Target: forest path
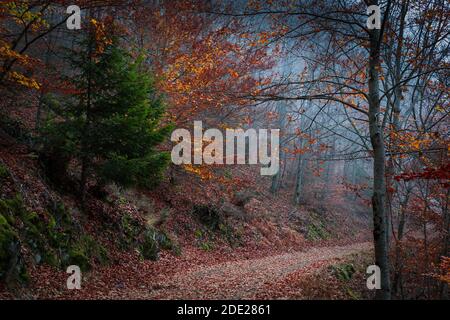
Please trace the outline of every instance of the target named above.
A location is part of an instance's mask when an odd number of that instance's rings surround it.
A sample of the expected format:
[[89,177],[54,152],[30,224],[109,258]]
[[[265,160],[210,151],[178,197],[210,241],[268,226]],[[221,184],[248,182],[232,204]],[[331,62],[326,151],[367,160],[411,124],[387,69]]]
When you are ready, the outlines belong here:
[[370,249],[372,245],[369,241],[345,246],[322,247],[314,248],[301,252],[287,253],[261,258],[222,263],[210,266],[197,267],[187,271],[174,274],[147,291],[139,293],[139,298],[150,299],[250,299],[264,293],[264,287],[282,281],[285,277],[294,272],[300,272],[309,268],[321,268],[317,264],[331,264],[333,260]]

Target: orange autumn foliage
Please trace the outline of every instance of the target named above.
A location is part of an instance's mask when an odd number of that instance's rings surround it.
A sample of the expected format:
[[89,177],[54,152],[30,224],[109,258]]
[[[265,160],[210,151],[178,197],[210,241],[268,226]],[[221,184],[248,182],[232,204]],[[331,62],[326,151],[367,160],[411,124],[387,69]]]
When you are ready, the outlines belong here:
[[[174,2],[163,2],[161,10],[137,10],[133,17],[139,35],[138,39],[142,40],[142,47],[148,55],[155,73],[159,81],[160,90],[166,94],[172,120],[178,124],[189,122],[196,118],[203,112],[214,112],[219,111],[226,106],[235,105],[244,105],[249,102],[243,99],[243,94],[257,90],[265,80],[257,79],[254,72],[269,69],[273,64],[275,55],[273,51],[270,55],[268,47],[261,43],[261,35],[248,35],[238,21],[223,23],[214,18],[205,16],[198,13],[208,8],[206,2],[186,0]],[[246,35],[241,37],[234,36],[240,34]]]

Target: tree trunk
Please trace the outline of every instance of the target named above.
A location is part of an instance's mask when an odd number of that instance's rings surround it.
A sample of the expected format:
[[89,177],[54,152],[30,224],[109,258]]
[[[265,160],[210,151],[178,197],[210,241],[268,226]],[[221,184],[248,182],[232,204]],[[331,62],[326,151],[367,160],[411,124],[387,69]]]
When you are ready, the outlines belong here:
[[[285,121],[287,113],[287,106],[283,104],[279,104],[277,107],[278,115],[278,123],[281,135],[280,144],[280,158],[285,159],[284,145],[287,137],[284,137],[285,125]],[[270,189],[271,193],[276,194],[278,191],[281,185],[283,173],[285,166],[285,161],[280,162],[280,167],[278,171],[272,178],[271,188]]]
[[[394,71],[394,87],[394,101],[392,107],[393,120],[392,121],[392,128],[396,134],[391,141],[394,151],[398,144],[398,135],[400,131],[400,120],[402,93],[401,78],[401,60],[403,52],[403,43],[405,23],[405,19],[408,8],[407,0],[403,0],[401,6],[399,30],[398,34],[399,34],[395,56]],[[409,192],[408,190],[404,202],[400,202],[398,228],[395,252],[395,266],[392,289],[395,296],[399,290],[402,291],[402,261],[401,257],[402,251],[401,247],[404,230],[405,221],[406,217],[405,210],[409,197]],[[394,161],[388,161],[387,174],[390,180],[389,183],[395,186],[395,182],[392,178],[395,174]],[[392,218],[392,210],[391,206],[392,202],[392,195],[388,193],[389,199],[389,204],[387,207],[389,213],[388,217]],[[388,219],[389,226],[388,233],[390,232],[390,228],[393,228],[393,223],[392,219]],[[402,168],[402,159],[398,158],[398,167]]]
[[406,221],[406,212],[407,204],[409,200],[410,190],[406,189],[407,193],[403,201],[401,201],[400,206],[399,219],[397,231],[397,235],[395,253],[395,264],[392,288],[394,296],[401,292],[403,297],[402,273],[403,271],[402,264],[403,266],[402,251],[402,241],[404,233],[404,229]]
[[[84,125],[84,130],[82,139],[81,144],[81,154],[82,152],[81,167],[80,190],[81,204],[84,210],[85,205],[86,195],[86,187],[90,162],[88,154],[88,139],[91,126],[91,107],[92,83],[91,70],[92,66],[89,65],[88,73],[87,86],[87,90],[86,107],[85,111],[86,117]],[[94,37],[92,27],[90,31],[88,46],[89,60],[90,64],[92,62],[93,46],[94,48],[93,37]]]
[[369,66],[368,70],[369,74],[369,80],[368,84],[369,90],[369,127],[371,143],[373,150],[373,158],[374,162],[373,167],[373,193],[372,197],[373,217],[373,228],[375,256],[375,261],[381,270],[381,289],[376,291],[376,299],[391,299],[389,261],[388,252],[389,251],[386,231],[386,213],[385,209],[386,193],[385,168],[385,149],[383,131],[378,119],[380,114],[379,85],[380,47],[380,31],[376,29],[370,31],[370,49]]
[[[304,174],[303,170],[304,164],[304,155],[300,154],[299,153],[298,159],[298,163],[297,168],[296,183],[294,195],[294,204],[298,205],[303,203],[304,202],[302,189],[303,187],[303,178]],[[303,139],[300,145],[300,148],[303,148],[304,142],[303,144]]]
[[[442,254],[442,256],[449,256],[450,234],[450,216],[448,212],[448,205],[450,193],[450,191],[447,191],[447,198],[446,196],[445,206],[443,207],[444,229],[445,233],[444,240],[444,246]],[[440,289],[440,298],[444,300],[449,298],[448,289],[448,284],[445,282],[441,282]]]
[[87,159],[83,159],[82,161],[81,168],[80,188],[80,199],[82,207],[84,207],[85,202],[86,198],[86,192],[87,176],[87,172],[88,168]]

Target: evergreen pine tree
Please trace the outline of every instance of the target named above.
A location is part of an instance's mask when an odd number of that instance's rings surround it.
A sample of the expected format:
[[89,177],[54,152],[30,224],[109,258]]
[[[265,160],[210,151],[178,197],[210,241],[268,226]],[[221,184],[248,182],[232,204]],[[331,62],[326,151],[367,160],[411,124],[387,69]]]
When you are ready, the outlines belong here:
[[76,89],[76,93],[71,95],[58,108],[54,109],[54,116],[47,123],[44,129],[44,149],[59,154],[59,159],[64,162],[64,168],[71,159],[77,159],[81,169],[80,190],[83,203],[85,197],[87,180],[94,175],[100,184],[113,182],[125,187],[134,186],[150,186],[158,182],[162,171],[168,163],[169,157],[167,153],[156,151],[155,147],[163,141],[169,130],[169,126],[162,126],[160,122],[164,112],[164,103],[156,91],[153,80],[143,69],[142,58],[133,60],[129,54],[117,44],[116,40],[111,41],[99,52],[96,48],[95,36],[90,36],[81,43],[81,52],[70,56],[71,63],[76,71],[68,80]]

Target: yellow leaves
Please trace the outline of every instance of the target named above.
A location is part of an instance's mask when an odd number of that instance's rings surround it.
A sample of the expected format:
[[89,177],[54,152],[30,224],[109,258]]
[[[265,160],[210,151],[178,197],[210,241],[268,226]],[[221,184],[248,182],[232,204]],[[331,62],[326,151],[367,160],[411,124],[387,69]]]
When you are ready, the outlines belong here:
[[236,129],[234,128],[233,128],[227,125],[227,124],[222,123],[217,126],[222,129],[224,131],[228,129]]
[[434,108],[439,112],[445,112],[445,110],[443,106],[439,105],[438,105]]
[[49,24],[47,22],[43,17],[41,12],[32,10],[29,1],[12,1],[1,5],[0,12],[5,12],[12,17],[17,24],[24,25],[29,25],[29,29],[32,31],[37,31],[42,28],[48,28]]
[[[23,67],[28,68],[32,67],[33,62],[37,62],[26,55],[21,54],[10,48],[10,45],[0,40],[0,61],[5,61],[16,60],[18,64]],[[7,78],[11,81],[20,85],[27,87],[27,88],[39,90],[41,85],[34,79],[26,76],[16,71],[12,71],[7,73]]]
[[34,61],[29,56],[22,54],[19,53],[14,50],[11,49],[9,44],[4,42],[0,40],[0,61],[3,60],[17,60],[20,65],[25,66],[31,66]]
[[[164,6],[165,10],[162,17],[158,14],[142,16],[141,26],[143,33],[147,33],[151,40],[145,43],[146,50],[152,53],[154,64],[154,71],[158,80],[158,89],[166,95],[169,102],[171,112],[176,113],[180,122],[190,119],[204,110],[219,110],[226,105],[245,103],[236,96],[230,93],[240,91],[259,93],[259,88],[258,84],[259,78],[253,70],[269,69],[269,61],[273,59],[273,54],[269,55],[269,47],[263,47],[258,42],[264,43],[270,39],[271,33],[262,34],[250,32],[233,25],[218,27],[213,20],[206,19],[200,16],[188,14],[191,19],[179,19],[183,9],[179,9],[183,2],[167,2]],[[197,8],[196,1],[190,4]]]
[[96,53],[98,54],[102,54],[107,46],[112,44],[113,42],[111,38],[109,37],[104,23],[92,18],[90,21],[91,25],[94,30],[94,35],[96,43]]
[[397,152],[404,153],[417,152],[421,152],[430,148],[434,145],[439,144],[446,144],[445,140],[444,140],[439,136],[434,133],[423,133],[421,134],[405,132],[397,132],[393,131],[389,133],[390,139],[390,143],[393,149]]
[[27,77],[15,71],[8,73],[8,78],[13,81],[19,84],[28,88],[33,89],[39,90],[40,89],[40,85],[35,79]]
[[2,43],[0,40],[0,59],[22,59],[22,55],[21,55],[15,51],[10,49],[10,45],[6,43]]
[[[20,34],[21,30],[26,30],[28,35],[32,36],[32,33],[48,27],[48,24],[43,17],[43,13],[30,1],[24,0],[22,1],[2,1],[0,4],[0,14],[5,20],[0,26],[0,32],[3,34]],[[40,90],[40,84],[33,78],[26,76],[25,74],[35,68],[38,63],[37,59],[29,57],[28,55],[19,53],[13,48],[7,37],[0,39],[0,64],[7,67],[1,71],[6,75],[6,79],[12,83],[32,89]],[[14,64],[14,68],[10,67]]]
[[214,176],[213,175],[210,170],[206,167],[200,166],[194,166],[190,164],[186,164],[188,165],[184,165],[184,169],[188,172],[192,173],[198,176],[203,180],[208,180],[212,178]]
[[412,148],[416,150],[420,150],[421,142],[418,140],[414,140],[416,141],[412,141],[410,145],[411,147]]

